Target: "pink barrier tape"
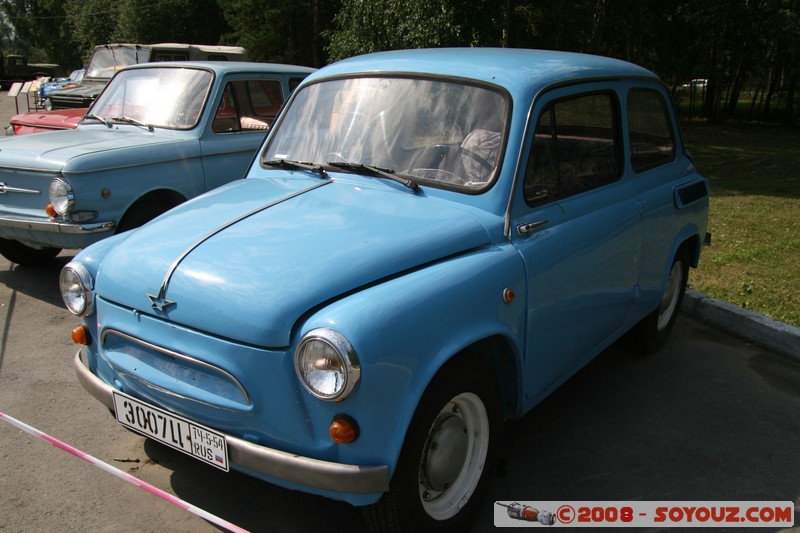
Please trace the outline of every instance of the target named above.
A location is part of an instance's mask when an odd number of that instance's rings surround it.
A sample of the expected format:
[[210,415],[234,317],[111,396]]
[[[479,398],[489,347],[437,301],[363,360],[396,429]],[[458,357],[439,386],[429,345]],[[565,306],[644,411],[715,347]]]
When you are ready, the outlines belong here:
[[99,468],[104,471],[135,485],[142,489],[163,499],[233,533],[248,533],[248,531],[189,503],[141,480],[102,461],[30,426],[0,411],[0,420],[4,420],[10,424],[27,433],[43,440],[62,450],[67,452]]

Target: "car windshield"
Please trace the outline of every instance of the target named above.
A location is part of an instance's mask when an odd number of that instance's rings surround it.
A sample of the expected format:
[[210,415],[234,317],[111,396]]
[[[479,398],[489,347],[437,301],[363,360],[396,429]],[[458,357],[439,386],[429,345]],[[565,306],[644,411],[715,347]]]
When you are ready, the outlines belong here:
[[499,92],[486,88],[457,82],[426,79],[362,77],[324,81],[302,88],[271,135],[263,161],[297,161],[315,164],[352,163],[388,170],[423,183],[478,190],[488,185],[497,171],[507,114],[507,101]]
[[126,47],[115,47],[98,48],[94,51],[87,69],[85,76],[89,78],[101,78],[110,79],[115,73],[123,67],[147,61],[149,52],[144,50]]
[[122,71],[115,77],[93,105],[85,120],[99,120],[111,123],[116,122],[137,123],[145,126],[172,129],[191,129],[197,124],[210,88],[213,77],[211,72],[199,69],[158,67]]

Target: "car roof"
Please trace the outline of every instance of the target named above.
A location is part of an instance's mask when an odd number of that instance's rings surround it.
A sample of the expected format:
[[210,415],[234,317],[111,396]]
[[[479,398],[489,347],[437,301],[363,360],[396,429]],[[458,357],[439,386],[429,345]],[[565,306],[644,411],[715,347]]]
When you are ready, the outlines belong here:
[[210,70],[220,75],[233,72],[261,72],[302,75],[305,76],[315,71],[317,69],[302,66],[272,63],[230,61],[170,61],[168,62],[152,62],[133,65],[128,66],[121,70],[127,70],[145,68],[200,68]]
[[306,79],[306,83],[325,77],[367,72],[382,73],[429,73],[435,75],[469,78],[503,86],[513,90],[513,87],[540,89],[557,83],[584,80],[628,77],[658,79],[656,75],[644,68],[625,61],[593,55],[558,51],[497,48],[441,48],[437,49],[419,49],[382,52],[349,58],[325,67]]

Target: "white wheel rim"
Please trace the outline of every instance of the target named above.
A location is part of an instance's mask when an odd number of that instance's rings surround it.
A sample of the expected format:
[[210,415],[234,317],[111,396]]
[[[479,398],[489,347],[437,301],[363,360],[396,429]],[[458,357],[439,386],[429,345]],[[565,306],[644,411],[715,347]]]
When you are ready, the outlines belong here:
[[[481,477],[489,448],[490,434],[489,418],[485,407],[480,397],[473,393],[462,393],[450,400],[437,415],[426,441],[420,466],[419,491],[421,502],[427,514],[436,520],[445,520],[454,516],[467,504]],[[450,485],[439,493],[426,482],[424,473],[427,467],[424,463],[427,457],[427,451],[435,437],[433,429],[437,428],[437,421],[455,415],[459,417],[465,427],[466,453],[464,461],[457,476]]]
[[657,323],[657,330],[660,331],[667,327],[676,309],[682,284],[683,275],[683,263],[678,261],[673,264],[670,272],[668,282],[659,309],[659,313]]

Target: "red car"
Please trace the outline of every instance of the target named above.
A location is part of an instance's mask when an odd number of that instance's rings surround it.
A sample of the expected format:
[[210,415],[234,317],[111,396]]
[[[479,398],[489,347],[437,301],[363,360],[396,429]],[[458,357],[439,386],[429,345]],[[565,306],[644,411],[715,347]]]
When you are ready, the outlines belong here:
[[89,108],[70,108],[50,111],[42,111],[20,114],[16,115],[11,118],[11,125],[7,130],[7,135],[18,135],[66,129],[74,129],[79,123]]

